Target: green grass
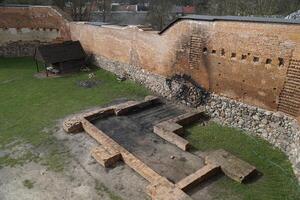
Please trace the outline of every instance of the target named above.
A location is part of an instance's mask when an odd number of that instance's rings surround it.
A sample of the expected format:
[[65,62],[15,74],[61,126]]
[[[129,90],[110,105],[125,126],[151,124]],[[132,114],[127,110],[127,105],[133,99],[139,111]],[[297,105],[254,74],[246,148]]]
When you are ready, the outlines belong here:
[[111,200],[121,200],[123,199],[111,191],[102,183],[98,181],[96,181],[95,188],[96,192],[97,190],[98,195],[104,194],[103,193],[103,192],[107,194]]
[[232,196],[237,196],[241,199],[246,200],[300,200],[300,188],[293,173],[291,165],[286,156],[282,152],[277,149],[272,148],[270,144],[258,138],[249,136],[243,132],[232,128],[224,127],[211,122],[206,126],[197,125],[192,127],[187,130],[188,135],[187,138],[196,150],[206,151],[218,149],[222,148],[230,152],[257,167],[258,171],[264,174],[259,179],[252,183],[246,184],[240,184],[235,182],[224,176],[216,184],[217,186],[212,193],[216,199],[232,199]]
[[[47,166],[52,171],[63,171],[64,167],[68,162],[69,151],[63,147],[63,141],[59,141],[54,138],[53,134],[42,131],[46,128],[51,129],[58,120],[68,115],[93,106],[100,106],[109,103],[115,99],[120,98],[140,99],[149,94],[146,89],[130,81],[119,83],[112,74],[102,70],[96,70],[96,79],[101,80],[101,84],[98,88],[86,89],[78,87],[77,82],[81,80],[87,80],[87,73],[81,73],[61,78],[34,79],[35,67],[33,60],[29,58],[16,58],[6,59],[0,58],[0,150],[10,151],[11,154],[0,158],[0,167],[21,165],[31,161],[39,162]],[[189,134],[188,138],[194,147],[200,150],[207,150],[223,148],[256,166],[263,176],[254,183],[245,185],[239,184],[224,177],[216,183],[218,187],[212,192],[216,199],[232,199],[231,195],[237,196],[241,199],[252,200],[268,199],[289,200],[300,199],[300,192],[289,162],[284,154],[274,149],[266,142],[249,136],[237,130],[220,126],[213,123],[206,127],[194,126],[188,130]],[[107,192],[112,199],[120,199],[101,184],[97,184],[95,189]],[[16,150],[16,148],[24,144],[31,144],[35,150],[30,149]],[[33,186],[30,181],[23,182],[24,186]],[[45,155],[39,155],[45,150]]]
[[100,106],[109,103],[118,98],[141,99],[150,92],[143,87],[130,81],[120,82],[116,80],[115,76],[110,73],[100,69],[95,71],[96,77],[102,83],[97,87],[88,89],[82,88],[77,85],[78,80],[88,80],[88,73],[80,73],[60,78],[37,79],[33,76],[36,72],[34,61],[30,58],[0,58],[0,149],[14,151],[15,147],[24,144],[30,144],[35,148],[48,148],[48,153],[42,157],[38,154],[30,154],[31,152],[26,149],[23,151],[28,151],[19,156],[14,157],[6,156],[0,159],[0,168],[4,166],[14,166],[17,164],[22,164],[28,161],[42,159],[41,162],[54,171],[61,171],[66,161],[65,158],[68,152],[65,151],[51,133],[46,133],[43,129],[48,128],[52,128],[56,121],[68,115],[93,106]]
[[31,181],[26,179],[26,180],[23,181],[24,188],[25,187],[29,189],[32,189],[34,186],[34,182]]

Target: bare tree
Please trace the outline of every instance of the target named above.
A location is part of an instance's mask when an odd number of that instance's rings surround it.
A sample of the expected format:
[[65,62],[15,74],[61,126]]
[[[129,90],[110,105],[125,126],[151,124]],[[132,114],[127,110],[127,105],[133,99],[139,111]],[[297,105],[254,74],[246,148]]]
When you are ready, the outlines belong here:
[[103,22],[106,22],[107,21],[107,17],[110,15],[111,9],[111,0],[101,0],[97,1],[98,6],[99,4],[99,9],[102,11],[103,15]]
[[170,21],[175,17],[172,13],[172,8],[175,2],[174,2],[171,0],[151,0],[150,3],[150,7],[148,15],[149,22],[151,23],[154,29],[156,29],[160,30]]
[[209,0],[207,3],[207,13],[214,15],[229,15],[256,16],[260,16],[285,15],[294,11],[300,9],[300,0],[246,0],[248,1],[242,0]]
[[55,5],[61,9],[64,9],[65,8],[66,0],[52,0],[54,5]]

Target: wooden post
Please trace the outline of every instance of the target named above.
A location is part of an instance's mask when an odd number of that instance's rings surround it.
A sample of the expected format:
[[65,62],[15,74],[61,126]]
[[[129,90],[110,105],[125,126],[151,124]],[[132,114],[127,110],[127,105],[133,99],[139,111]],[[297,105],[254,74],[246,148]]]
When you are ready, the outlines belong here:
[[45,68],[46,75],[48,78],[48,72],[46,63],[44,64]]
[[37,72],[39,73],[39,67],[38,62],[36,58],[37,48],[35,48],[34,56],[36,65]]
[[38,74],[39,72],[39,67],[38,62],[35,58],[36,67]]

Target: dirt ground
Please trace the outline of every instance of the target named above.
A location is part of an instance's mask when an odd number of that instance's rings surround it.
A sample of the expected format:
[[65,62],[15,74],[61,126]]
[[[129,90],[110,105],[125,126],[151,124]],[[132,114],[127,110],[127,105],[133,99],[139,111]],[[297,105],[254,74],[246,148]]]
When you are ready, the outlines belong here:
[[[0,170],[0,200],[40,200],[59,199],[70,200],[92,199],[110,200],[146,200],[150,198],[144,193],[148,182],[127,166],[122,163],[111,169],[106,169],[99,165],[90,155],[90,149],[100,145],[85,133],[81,133],[73,135],[66,134],[62,129],[63,120],[60,120],[54,128],[54,134],[58,141],[68,153],[67,164],[62,172],[55,172],[47,170],[47,166],[33,162],[28,163],[22,166],[10,167],[5,167]],[[125,137],[118,137],[122,145],[126,146],[151,167],[171,180],[175,182],[195,171],[203,166],[203,160],[198,156],[187,153],[182,151],[176,147],[163,141],[154,134],[145,136],[145,134],[139,135],[143,137],[136,137],[139,130],[150,130],[149,122],[156,117],[162,120],[184,112],[185,111],[181,110],[167,112],[163,109],[158,108],[155,112],[151,111],[134,115],[126,119],[116,118],[114,119],[117,123],[123,120],[122,124],[119,128],[108,131],[111,126],[107,126],[107,121],[98,122],[114,138],[116,131],[124,128],[137,119],[143,119],[145,123],[127,130]],[[189,192],[193,199],[212,199],[210,190],[214,187],[214,182],[208,182]],[[124,144],[126,138],[138,138],[132,141]],[[132,136],[128,135],[132,130]],[[142,144],[142,148],[137,147]]]
[[[55,133],[58,140],[64,140],[65,148],[69,150],[70,157],[68,158],[69,162],[63,172],[54,172],[47,170],[46,166],[32,162],[22,166],[17,166],[12,168],[6,167],[0,169],[0,200],[38,200],[61,199],[70,200],[93,199],[97,200],[101,199],[105,200],[113,199],[136,199],[147,199],[146,195],[143,191],[148,183],[138,176],[138,175],[125,165],[121,163],[113,169],[106,169],[100,166],[90,155],[90,150],[98,144],[85,133],[81,133],[74,135],[67,135],[61,128]],[[32,189],[23,185],[26,179],[33,183]]]

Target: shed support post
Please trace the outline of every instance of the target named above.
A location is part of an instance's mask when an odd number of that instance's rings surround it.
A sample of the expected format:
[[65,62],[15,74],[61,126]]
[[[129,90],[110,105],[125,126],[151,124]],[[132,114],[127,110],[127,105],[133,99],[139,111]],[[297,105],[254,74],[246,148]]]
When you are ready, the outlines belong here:
[[38,62],[39,61],[35,60],[37,72],[39,73],[39,67]]
[[44,65],[45,67],[46,76],[48,77],[48,73],[47,66],[46,64]]

